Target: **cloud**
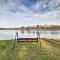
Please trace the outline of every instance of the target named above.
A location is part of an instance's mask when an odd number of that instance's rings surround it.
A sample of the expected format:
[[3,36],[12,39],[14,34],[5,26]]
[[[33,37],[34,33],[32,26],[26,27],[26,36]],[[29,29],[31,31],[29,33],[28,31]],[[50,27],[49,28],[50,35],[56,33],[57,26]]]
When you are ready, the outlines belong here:
[[1,12],[5,11],[15,13],[27,12],[28,14],[28,12],[39,13],[45,13],[53,10],[56,9],[60,2],[59,0],[0,0],[0,11],[3,11]]
[[38,13],[42,14],[41,13],[43,14],[51,11],[56,10],[57,7],[60,3],[60,1],[58,0],[39,0],[31,7],[33,8],[31,8],[33,12]]
[[[59,10],[58,11],[55,7],[60,3],[56,1],[60,1],[58,0],[35,0],[37,1],[33,0],[34,1],[31,0],[31,2],[29,3],[30,0],[27,1],[28,0],[7,0],[8,1],[6,5],[5,2],[4,1],[6,0],[1,0],[0,1],[1,4],[0,5],[1,10],[0,8],[0,20],[1,24],[0,22],[0,27],[17,27],[23,25],[33,25],[40,24],[38,25],[42,24],[42,25],[46,24],[50,25],[48,24],[60,24],[60,18],[58,18]],[[23,5],[25,4],[20,1],[25,1],[25,3],[31,5],[28,7],[25,5]],[[2,4],[3,2],[4,2],[4,4]],[[43,12],[42,14],[40,13]]]
[[0,26],[1,27],[16,27],[23,26],[28,25],[26,26],[31,25],[37,25],[37,24],[41,25],[45,25],[46,23],[46,25],[55,24],[60,24],[60,19],[56,18],[58,14],[58,11],[54,11],[50,12],[43,14],[42,15],[37,13],[38,14],[32,13],[26,13],[28,14],[24,13],[18,14],[19,13],[15,14],[13,14],[9,13],[11,14],[1,13],[0,18],[0,23],[1,21]]

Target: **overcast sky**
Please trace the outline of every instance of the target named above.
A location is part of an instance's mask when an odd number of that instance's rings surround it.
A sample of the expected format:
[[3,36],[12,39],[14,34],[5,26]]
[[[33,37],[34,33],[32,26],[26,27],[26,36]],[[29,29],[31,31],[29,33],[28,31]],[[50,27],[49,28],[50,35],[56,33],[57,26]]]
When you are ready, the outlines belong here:
[[60,1],[58,0],[0,0],[0,28],[3,27],[17,27],[27,25],[38,25],[36,24],[43,25],[47,25],[48,23],[48,25],[52,24],[56,24],[60,25],[60,16],[59,12],[60,8],[59,10],[60,6]]

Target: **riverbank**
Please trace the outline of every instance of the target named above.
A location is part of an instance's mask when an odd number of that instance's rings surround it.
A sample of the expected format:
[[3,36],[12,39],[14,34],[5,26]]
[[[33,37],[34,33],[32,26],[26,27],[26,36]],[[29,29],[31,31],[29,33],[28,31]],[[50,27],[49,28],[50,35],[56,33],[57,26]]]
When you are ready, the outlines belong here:
[[[44,60],[60,60],[60,40],[56,39],[51,39],[44,38],[40,39],[40,42],[36,43],[26,43],[22,42],[24,43],[21,42],[15,43],[15,47],[13,50],[14,44],[15,41],[13,40],[4,40],[2,41],[1,39],[0,44],[0,60],[41,60],[39,59]],[[41,46],[40,44],[41,41]]]

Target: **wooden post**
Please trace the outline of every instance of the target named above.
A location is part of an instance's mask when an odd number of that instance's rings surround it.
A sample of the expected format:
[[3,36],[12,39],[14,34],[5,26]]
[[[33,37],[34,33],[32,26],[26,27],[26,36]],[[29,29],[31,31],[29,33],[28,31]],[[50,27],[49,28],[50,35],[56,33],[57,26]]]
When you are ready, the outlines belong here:
[[14,42],[13,51],[15,47],[15,43],[17,42],[18,35],[18,32],[16,32],[15,40]]
[[38,43],[40,43],[40,34],[38,30],[37,33]]
[[41,49],[41,42],[39,30],[37,34],[38,36],[38,42],[40,49],[40,60],[41,60],[41,54],[42,56]]
[[17,43],[18,36],[18,32],[16,32],[16,41]]

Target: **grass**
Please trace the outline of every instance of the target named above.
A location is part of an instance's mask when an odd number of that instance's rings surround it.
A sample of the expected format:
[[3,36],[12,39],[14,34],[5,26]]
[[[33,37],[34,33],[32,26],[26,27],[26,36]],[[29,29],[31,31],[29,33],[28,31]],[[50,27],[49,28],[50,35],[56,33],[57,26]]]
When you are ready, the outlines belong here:
[[44,38],[40,39],[41,41],[41,45],[40,47],[40,43],[26,43],[22,42],[24,43],[21,42],[15,43],[15,47],[13,50],[14,44],[15,41],[13,40],[1,40],[0,43],[0,60],[60,60],[60,43],[59,45],[60,41],[60,40],[56,39],[51,39]]

